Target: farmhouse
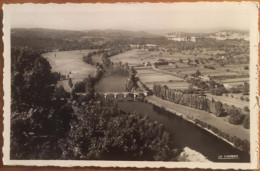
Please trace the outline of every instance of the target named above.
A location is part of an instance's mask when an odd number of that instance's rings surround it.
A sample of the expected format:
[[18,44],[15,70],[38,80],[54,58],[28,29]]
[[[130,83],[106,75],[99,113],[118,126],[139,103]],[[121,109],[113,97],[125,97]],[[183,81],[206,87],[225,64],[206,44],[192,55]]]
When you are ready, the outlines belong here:
[[129,46],[132,48],[139,48],[141,46],[137,44],[130,44]]
[[200,76],[200,79],[204,81],[210,81],[211,79],[212,78],[208,75],[204,75],[206,76]]
[[191,38],[190,36],[190,41],[192,42],[196,42],[196,37],[192,36]]
[[146,47],[156,47],[158,45],[152,44],[145,44]]
[[148,62],[144,63],[144,66],[151,66],[151,64],[148,60]]

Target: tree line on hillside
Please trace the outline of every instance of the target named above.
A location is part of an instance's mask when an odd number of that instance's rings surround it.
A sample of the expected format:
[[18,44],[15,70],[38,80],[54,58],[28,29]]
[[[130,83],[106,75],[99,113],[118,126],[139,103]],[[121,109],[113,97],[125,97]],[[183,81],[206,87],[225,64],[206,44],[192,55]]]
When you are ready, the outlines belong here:
[[170,89],[166,86],[156,85],[156,83],[153,87],[153,91],[154,95],[163,99],[166,100],[179,104],[206,111],[212,113],[218,117],[224,116],[228,114],[229,116],[229,123],[237,125],[242,123],[244,122],[244,127],[247,128],[249,127],[245,126],[246,125],[248,125],[249,119],[248,119],[244,121],[245,115],[238,109],[234,107],[225,108],[221,101],[215,101],[214,99],[210,100],[205,96],[201,96],[196,94],[187,94],[179,90],[176,90]]
[[[108,41],[104,40],[101,38],[95,38],[82,39],[79,37],[64,38],[58,37],[54,38],[41,36],[40,37],[34,36],[28,36],[24,37],[24,36],[15,35],[11,34],[11,39],[12,45],[11,43],[12,48],[16,48],[27,47],[36,51],[48,52],[53,51],[67,51],[74,50],[95,49],[103,49],[120,47],[129,48],[128,45],[129,40],[128,39],[124,40],[116,40]],[[104,42],[100,44],[95,43],[100,41],[100,39]],[[80,41],[78,40],[81,39]]]
[[31,49],[39,51],[47,51],[45,52],[56,50],[63,51],[74,50],[89,49],[93,49],[94,47],[93,43],[91,41],[87,40],[80,41],[76,40],[55,39],[40,37],[23,37],[11,36],[12,47],[14,48],[23,47],[25,46]]

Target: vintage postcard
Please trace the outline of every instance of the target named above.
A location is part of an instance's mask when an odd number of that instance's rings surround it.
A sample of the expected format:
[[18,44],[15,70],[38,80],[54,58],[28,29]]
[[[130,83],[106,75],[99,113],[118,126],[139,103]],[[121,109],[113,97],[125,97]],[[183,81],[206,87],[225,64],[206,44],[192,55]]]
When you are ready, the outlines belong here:
[[53,166],[72,167],[76,166],[95,167],[205,168],[218,169],[258,169],[258,59],[258,2],[205,2],[179,3],[136,3],[36,4],[3,4],[4,78],[4,132],[3,161],[4,165],[41,166]]

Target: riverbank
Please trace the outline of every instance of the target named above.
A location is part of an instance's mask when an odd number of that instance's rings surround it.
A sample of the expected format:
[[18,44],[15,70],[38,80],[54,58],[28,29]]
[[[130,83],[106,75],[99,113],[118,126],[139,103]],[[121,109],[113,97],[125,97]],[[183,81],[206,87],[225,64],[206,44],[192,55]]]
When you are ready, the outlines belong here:
[[234,147],[235,147],[234,143],[233,143],[222,137],[218,135],[212,131],[199,125],[194,122],[196,119],[206,123],[215,127],[221,131],[222,132],[226,133],[230,136],[234,136],[241,139],[241,140],[245,140],[249,141],[249,130],[244,129],[241,125],[233,125],[227,122],[225,117],[217,117],[213,115],[210,113],[196,109],[189,107],[173,103],[159,98],[154,96],[148,96],[146,98],[148,102],[153,104],[159,107],[161,107],[168,111],[173,113],[196,125],[216,136]]

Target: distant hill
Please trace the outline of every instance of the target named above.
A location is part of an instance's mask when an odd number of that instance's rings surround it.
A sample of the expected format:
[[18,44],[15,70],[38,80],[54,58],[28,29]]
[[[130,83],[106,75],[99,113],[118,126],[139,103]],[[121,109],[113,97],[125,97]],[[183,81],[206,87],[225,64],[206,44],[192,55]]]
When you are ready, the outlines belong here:
[[26,47],[41,51],[64,50],[87,49],[100,48],[104,48],[105,46],[109,46],[112,41],[111,40],[119,41],[121,45],[122,43],[126,44],[130,42],[134,42],[138,39],[149,38],[159,38],[162,36],[157,36],[143,31],[137,32],[121,30],[96,30],[80,31],[60,30],[50,29],[34,28],[30,29],[20,28],[11,29],[11,47]]
[[11,29],[11,36],[16,37],[22,38],[23,37],[39,38],[54,39],[77,39],[81,37],[90,37],[97,38],[99,37],[110,38],[155,38],[160,36],[156,35],[142,31],[136,32],[132,31],[120,30],[92,30],[80,31],[60,30],[49,29],[35,28],[30,29],[18,28],[14,28],[16,29]]
[[25,37],[28,38],[38,38],[53,39],[57,39],[74,38],[78,38],[84,36],[84,33],[79,31],[60,30],[49,29],[35,28],[30,29],[18,28],[14,28],[16,29],[11,29],[11,36],[21,38]]
[[226,31],[229,30],[227,31],[240,32],[250,32],[246,30],[240,30],[229,28],[198,28],[194,29],[190,28],[168,28],[170,29],[165,29],[151,30],[147,30],[147,32],[152,34],[159,35],[165,35],[171,33],[179,32],[183,34],[185,33],[186,34],[209,34],[217,32],[224,30]]
[[86,36],[101,37],[118,38],[124,38],[128,37],[139,38],[153,38],[160,37],[157,35],[153,35],[155,34],[148,33],[144,31],[140,31],[136,32],[135,31],[119,30],[115,30],[110,29],[106,30],[95,30],[83,31],[88,35]]

